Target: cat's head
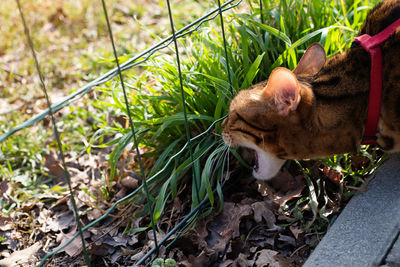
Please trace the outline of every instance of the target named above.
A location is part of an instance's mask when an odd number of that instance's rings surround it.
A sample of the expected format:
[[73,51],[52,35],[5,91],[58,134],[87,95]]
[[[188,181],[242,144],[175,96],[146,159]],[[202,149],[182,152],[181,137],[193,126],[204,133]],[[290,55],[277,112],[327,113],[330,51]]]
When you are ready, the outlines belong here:
[[[297,140],[283,140],[282,133],[293,130],[294,132],[297,127],[301,127],[299,116],[300,109],[304,112],[306,105],[312,105],[312,98],[304,99],[305,94],[300,91],[308,88],[303,88],[296,77],[296,75],[313,75],[321,69],[325,62],[326,57],[324,49],[319,44],[313,44],[306,52],[296,68],[293,72],[285,68],[279,67],[273,70],[268,80],[252,86],[249,89],[240,91],[231,102],[229,112],[229,116],[223,121],[223,138],[226,144],[233,147],[241,146],[253,149],[255,153],[256,162],[253,173],[254,178],[266,180],[274,177],[278,172],[284,163],[286,159],[293,159],[297,158],[290,146]],[[302,104],[302,108],[298,107]]]

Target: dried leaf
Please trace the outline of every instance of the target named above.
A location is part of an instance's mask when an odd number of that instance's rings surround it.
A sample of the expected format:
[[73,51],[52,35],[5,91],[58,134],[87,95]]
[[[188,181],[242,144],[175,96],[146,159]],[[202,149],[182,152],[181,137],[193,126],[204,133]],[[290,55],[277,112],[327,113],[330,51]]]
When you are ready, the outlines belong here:
[[207,239],[207,243],[211,247],[217,251],[224,251],[226,246],[231,238],[235,238],[240,236],[239,226],[242,217],[249,216],[252,212],[251,206],[246,204],[237,204],[229,202],[224,203],[224,209],[220,215],[213,221],[209,223],[208,231],[209,229],[210,233]]
[[4,231],[8,231],[14,228],[13,226],[13,222],[12,218],[8,217],[3,217],[5,216],[0,215],[0,230],[4,232]]
[[42,209],[40,213],[39,214],[39,218],[38,216],[37,220],[41,226],[40,229],[42,232],[47,233],[51,231],[56,232],[60,231],[61,230],[58,223],[55,218],[52,217],[52,214],[53,215],[51,211],[47,209]]
[[237,265],[233,265],[234,261],[230,259],[226,260],[225,261],[220,263],[219,266],[220,267],[232,267]]
[[284,266],[280,264],[278,260],[275,259],[275,256],[278,255],[278,252],[269,249],[265,249],[258,252],[257,251],[255,265],[258,267],[284,267]]
[[25,249],[18,251],[13,252],[10,256],[4,259],[0,260],[0,266],[8,267],[21,266],[36,265],[36,259],[35,255],[37,252],[41,247],[41,245],[39,241],[31,246]]
[[74,214],[70,211],[69,211],[58,214],[57,213],[56,219],[59,226],[59,230],[64,230],[72,228],[75,228],[76,223]]
[[294,247],[296,247],[296,241],[294,237],[293,239],[293,237],[281,234],[279,234],[279,236],[278,240],[281,241],[282,241],[289,244],[290,245]]
[[240,253],[237,258],[233,260],[229,259],[223,262],[218,265],[220,267],[244,267],[253,266],[254,264],[254,260],[248,260],[246,255],[242,253]]
[[[69,256],[74,257],[78,255],[82,252],[82,242],[80,237],[78,235],[78,237],[74,239],[71,243],[61,250],[58,252],[66,252]],[[61,247],[67,242],[77,233],[77,229],[72,229],[69,233],[65,234],[62,231],[57,237],[57,241],[61,244],[57,247]],[[85,239],[90,236],[90,232],[85,231],[84,234]]]
[[350,160],[351,160],[351,164],[354,170],[355,169],[363,169],[367,167],[370,163],[371,161],[368,157],[361,155],[351,155]]
[[227,229],[231,229],[233,230],[232,237],[235,238],[239,236],[240,236],[239,225],[240,225],[240,221],[243,217],[251,215],[252,210],[250,206],[248,205],[237,204],[226,202],[223,210],[221,219],[228,223],[226,226]]
[[268,227],[268,228],[273,229],[277,227],[275,224],[276,220],[275,214],[271,211],[266,202],[256,202],[251,205],[252,208],[254,212],[254,220],[258,223],[262,223],[262,219],[263,217],[265,221]]
[[267,196],[274,203],[280,206],[284,205],[288,201],[296,197],[302,196],[300,195],[305,186],[305,182],[303,176],[298,176],[294,177],[285,169],[279,173],[277,177],[271,180],[271,185],[265,182],[257,181],[258,186],[258,190],[263,196]]
[[[201,254],[197,256],[189,255],[189,256],[187,261],[182,263],[184,266],[191,267],[206,267],[210,266],[210,260],[208,255],[203,251],[203,252],[199,253]],[[181,264],[180,262],[178,266]]]
[[282,169],[275,178],[271,180],[270,184],[277,192],[282,193],[283,193],[297,189],[303,186],[304,185],[304,181],[303,176],[299,175],[294,177],[286,169]]
[[97,219],[103,215],[103,213],[98,209],[95,209],[88,211],[86,215],[87,215],[88,220],[93,221]]
[[55,153],[56,152],[51,151],[50,154],[45,155],[45,166],[48,168],[49,172],[54,178],[53,182],[56,183],[64,183],[66,178],[65,173],[60,161]]
[[294,226],[291,225],[289,228],[292,233],[297,240],[299,236],[299,235],[304,233],[304,230],[302,228]]

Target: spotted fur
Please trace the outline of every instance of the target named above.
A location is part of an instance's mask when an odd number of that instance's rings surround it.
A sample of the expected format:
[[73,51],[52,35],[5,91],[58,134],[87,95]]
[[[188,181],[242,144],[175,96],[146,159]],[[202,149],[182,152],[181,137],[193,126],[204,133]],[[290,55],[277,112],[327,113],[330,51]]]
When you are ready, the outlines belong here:
[[[229,116],[223,123],[223,139],[230,146],[243,146],[255,149],[257,153],[267,153],[277,159],[305,159],[329,156],[335,154],[358,151],[365,126],[369,92],[370,68],[370,55],[360,46],[356,46],[325,60],[325,53],[320,45],[314,44],[307,51],[293,72],[283,68],[278,68],[273,71],[268,81],[264,81],[239,92],[231,102]],[[389,152],[400,151],[400,27],[382,46],[383,60],[383,85],[381,111],[377,137],[377,144]],[[400,0],[386,0],[377,5],[368,15],[359,33],[373,36],[400,18]]]

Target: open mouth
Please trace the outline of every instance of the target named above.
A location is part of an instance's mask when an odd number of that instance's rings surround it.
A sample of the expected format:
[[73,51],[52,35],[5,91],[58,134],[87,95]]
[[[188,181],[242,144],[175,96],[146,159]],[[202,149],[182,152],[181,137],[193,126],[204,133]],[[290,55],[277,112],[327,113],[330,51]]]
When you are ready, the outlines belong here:
[[255,178],[263,180],[268,180],[274,177],[279,171],[283,164],[284,164],[285,160],[277,158],[276,156],[271,153],[267,151],[261,150],[254,150],[254,156],[253,175]]
[[257,151],[254,151],[254,163],[253,170],[254,172],[258,172],[259,168],[259,157]]

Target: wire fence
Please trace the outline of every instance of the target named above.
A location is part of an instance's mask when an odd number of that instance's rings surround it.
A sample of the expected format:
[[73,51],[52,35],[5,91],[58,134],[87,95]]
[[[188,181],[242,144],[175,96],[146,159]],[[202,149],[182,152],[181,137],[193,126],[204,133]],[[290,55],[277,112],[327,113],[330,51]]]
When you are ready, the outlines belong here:
[[[217,7],[208,13],[179,30],[175,30],[173,15],[169,0],[165,0],[168,6],[169,20],[172,34],[155,45],[139,54],[120,64],[105,1],[101,0],[103,11],[107,24],[107,28],[116,65],[115,68],[104,74],[73,93],[61,101],[52,105],[48,95],[40,65],[36,55],[33,42],[20,4],[20,0],[16,0],[23,25],[27,41],[32,54],[37,72],[40,79],[40,84],[47,103],[48,109],[19,125],[0,137],[0,143],[18,131],[31,126],[50,115],[62,165],[65,173],[77,224],[79,230],[68,242],[47,254],[38,265],[43,266],[48,259],[63,249],[79,236],[82,242],[83,254],[87,266],[91,266],[83,232],[108,217],[113,210],[120,204],[130,199],[137,194],[143,192],[147,199],[149,199],[149,191],[148,185],[173,162],[176,157],[188,150],[190,154],[191,164],[195,162],[192,143],[212,131],[215,125],[225,119],[225,116],[213,122],[207,130],[192,138],[186,110],[185,93],[183,87],[181,64],[177,40],[186,36],[195,31],[205,22],[219,18],[221,27],[226,63],[227,75],[226,79],[229,83],[229,89],[232,96],[233,90],[229,65],[223,13],[239,5],[242,0],[230,0],[222,4],[217,0]],[[132,136],[143,181],[141,186],[128,195],[117,201],[103,216],[82,227],[71,186],[70,176],[65,162],[61,139],[56,124],[54,113],[76,101],[96,86],[114,78],[119,78],[129,121],[129,125]],[[133,122],[122,72],[145,62],[157,51],[173,44],[178,69],[181,98],[182,99],[186,137],[186,142],[179,152],[172,156],[161,170],[150,177],[146,177],[141,157],[135,126]],[[145,263],[149,264],[157,257],[160,245],[164,244],[172,235],[187,228],[202,208],[210,203],[208,194],[201,200],[198,193],[199,189],[198,180],[193,178],[197,205],[171,230],[160,241],[157,238],[152,205],[150,199],[146,203],[150,218],[155,245],[149,252],[136,262],[137,266]],[[260,9],[262,9],[262,4],[260,0]],[[215,195],[218,188],[213,191]],[[197,175],[194,171],[191,175]],[[148,260],[151,256],[153,260]]]
[[[227,102],[234,94],[234,89],[247,88],[256,80],[257,71],[261,72],[259,79],[269,71],[262,71],[262,66],[273,68],[287,61],[289,65],[296,65],[296,55],[294,49],[314,40],[321,35],[320,42],[325,44],[329,30],[337,29],[354,32],[347,26],[333,24],[311,31],[311,27],[303,31],[295,27],[295,30],[302,33],[294,43],[285,33],[263,23],[275,15],[268,10],[268,2],[264,0],[253,0],[247,2],[258,7],[257,11],[244,19],[244,23],[248,23],[256,27],[260,31],[247,33],[248,28],[242,27],[240,32],[253,37],[258,34],[262,39],[252,39],[258,49],[254,49],[256,56],[239,62],[248,65],[249,72],[230,68],[237,64],[231,55],[236,52],[234,33],[226,37],[226,17],[223,13],[240,5],[243,0],[226,0],[225,4],[218,0],[213,0],[216,8],[180,29],[175,29],[174,13],[169,0],[165,0],[168,11],[168,16],[171,35],[144,51],[120,63],[121,55],[117,54],[118,41],[114,37],[112,26],[109,19],[106,0],[99,0],[106,23],[109,40],[109,48],[113,53],[115,68],[100,76],[60,101],[52,105],[47,90],[41,68],[30,33],[30,26],[26,22],[23,8],[18,0],[16,1],[28,44],[48,108],[0,136],[0,142],[6,142],[8,138],[20,130],[31,126],[50,116],[62,167],[66,180],[78,230],[69,240],[44,256],[39,265],[43,266],[51,257],[64,250],[75,240],[82,243],[82,255],[87,266],[91,265],[89,254],[91,246],[85,239],[85,231],[113,216],[119,205],[125,207],[129,203],[139,203],[143,209],[141,216],[146,218],[146,233],[154,245],[139,259],[135,262],[135,266],[151,265],[164,248],[168,249],[196,220],[207,213],[203,210],[209,205],[214,205],[214,197],[218,197],[223,205],[222,191],[228,171],[224,172],[229,163],[228,153],[225,154],[226,158],[204,157],[206,153],[214,155],[222,151],[221,146],[212,152],[208,150],[197,151],[198,144],[209,135],[215,134],[222,127],[218,124],[227,117],[221,111],[204,125],[193,131],[193,114],[188,113],[190,100],[188,96],[186,74],[184,58],[178,48],[178,40],[183,42],[189,35],[199,30],[206,22],[215,20],[214,25],[220,25],[221,40],[218,44],[219,59],[218,67],[222,67],[223,71],[218,70],[218,78],[221,83],[214,87],[215,91],[219,91],[223,88],[224,101]],[[102,216],[84,225],[78,209],[71,184],[71,178],[64,157],[63,145],[54,114],[58,111],[78,100],[97,86],[114,79],[121,92],[121,110],[125,112],[129,128],[121,139],[124,146],[119,148],[122,152],[129,143],[133,143],[136,159],[142,180],[142,184],[129,194],[115,202]],[[162,152],[163,164],[146,173],[142,160],[143,153],[139,144],[143,133],[142,124],[134,121],[135,111],[129,97],[131,86],[125,82],[123,73],[129,69],[147,64],[156,57],[155,53],[165,48],[172,52],[174,74],[176,93],[179,98],[178,104],[182,111],[181,121],[183,126],[181,137],[175,144],[182,144],[171,157],[167,150]],[[192,177],[192,187],[188,192],[192,194],[190,211],[186,210],[175,222],[175,226],[167,231],[160,239],[160,221],[156,214],[160,196],[154,196],[154,184],[163,177],[177,173],[175,169],[177,165],[181,168],[179,172]],[[310,190],[309,201],[313,216],[306,229],[312,225],[320,211],[325,209],[327,201],[319,211],[317,195],[312,182],[308,180],[308,174],[303,172]],[[282,51],[274,50],[271,59],[264,57],[264,52],[272,50],[282,43],[287,47]],[[210,159],[216,161],[211,163],[210,171],[199,173],[200,164],[207,165]],[[363,176],[377,167],[372,164],[355,175]],[[300,26],[301,16],[295,16],[294,25]],[[208,182],[213,181],[213,187],[204,188],[203,181]],[[334,162],[326,162],[327,166],[337,166],[336,158]],[[272,39],[268,36],[275,36],[277,42],[267,45]],[[251,50],[247,45],[237,47],[242,50]],[[280,28],[283,17],[278,18],[277,24]],[[289,13],[296,9],[288,6],[287,9]],[[242,71],[242,77],[234,76]],[[237,81],[243,78],[242,85]],[[345,21],[350,16],[344,15]],[[305,10],[313,10],[308,6]],[[300,169],[300,164],[296,162]],[[233,149],[232,154],[236,153]]]

